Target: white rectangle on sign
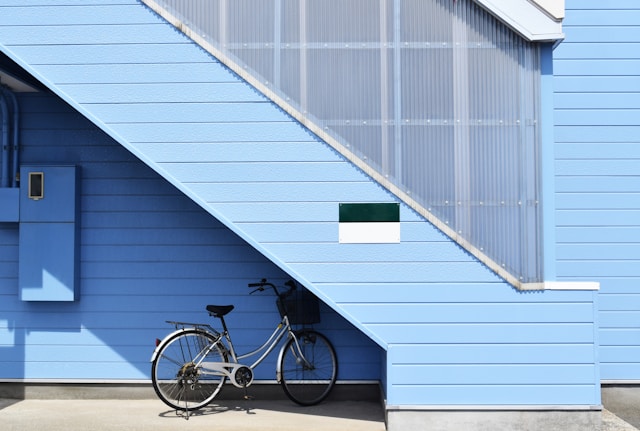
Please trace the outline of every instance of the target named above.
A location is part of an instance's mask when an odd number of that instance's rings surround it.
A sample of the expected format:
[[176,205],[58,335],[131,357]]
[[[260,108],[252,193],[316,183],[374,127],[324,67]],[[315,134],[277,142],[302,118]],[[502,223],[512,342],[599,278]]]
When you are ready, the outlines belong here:
[[350,222],[348,223],[339,223],[339,243],[400,243],[400,222]]

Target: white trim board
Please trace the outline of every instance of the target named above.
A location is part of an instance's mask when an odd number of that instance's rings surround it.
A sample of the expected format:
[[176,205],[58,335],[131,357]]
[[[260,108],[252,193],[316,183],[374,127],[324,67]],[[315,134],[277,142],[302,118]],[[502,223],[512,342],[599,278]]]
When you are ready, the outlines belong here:
[[[546,11],[542,3],[535,3],[528,0],[473,0],[478,4],[502,21],[528,41],[556,41],[564,39],[561,20],[555,19],[551,13]],[[563,6],[561,14],[559,14],[559,10],[554,10],[553,14],[565,15]]]

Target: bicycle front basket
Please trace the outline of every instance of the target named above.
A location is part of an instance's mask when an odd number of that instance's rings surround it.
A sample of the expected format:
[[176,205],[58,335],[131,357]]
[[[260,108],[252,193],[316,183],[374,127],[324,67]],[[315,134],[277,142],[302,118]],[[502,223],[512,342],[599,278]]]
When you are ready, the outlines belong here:
[[285,298],[278,298],[277,305],[281,317],[287,315],[291,324],[296,325],[316,324],[320,322],[319,301],[317,297],[307,290],[296,290],[289,296]]

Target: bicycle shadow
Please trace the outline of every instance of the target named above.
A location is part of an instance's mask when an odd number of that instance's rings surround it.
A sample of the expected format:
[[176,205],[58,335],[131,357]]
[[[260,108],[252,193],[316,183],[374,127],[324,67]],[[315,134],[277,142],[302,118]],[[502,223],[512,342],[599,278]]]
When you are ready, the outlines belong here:
[[251,410],[255,409],[244,406],[222,405],[213,403],[198,410],[189,411],[188,414],[184,411],[180,410],[168,410],[159,414],[160,417],[169,418],[179,417],[180,418],[186,419],[198,417],[214,415],[231,412],[229,411],[240,412],[244,411],[248,414],[257,414]]
[[299,406],[287,400],[275,400],[258,399],[254,400],[220,400],[198,410],[192,411],[187,415],[182,411],[168,410],[159,414],[160,417],[173,418],[194,419],[200,417],[205,417],[227,413],[244,413],[248,415],[258,415],[269,412],[295,415],[304,415],[326,417],[363,421],[384,422],[384,412],[380,403],[368,401],[358,401],[330,400],[314,406]]

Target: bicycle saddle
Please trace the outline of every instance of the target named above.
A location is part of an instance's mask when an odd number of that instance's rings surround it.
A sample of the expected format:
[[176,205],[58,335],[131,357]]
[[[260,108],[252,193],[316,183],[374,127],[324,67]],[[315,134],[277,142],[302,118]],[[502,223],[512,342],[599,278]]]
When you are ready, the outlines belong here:
[[206,310],[212,315],[219,318],[226,315],[234,309],[234,305],[219,306],[221,305],[206,305]]

